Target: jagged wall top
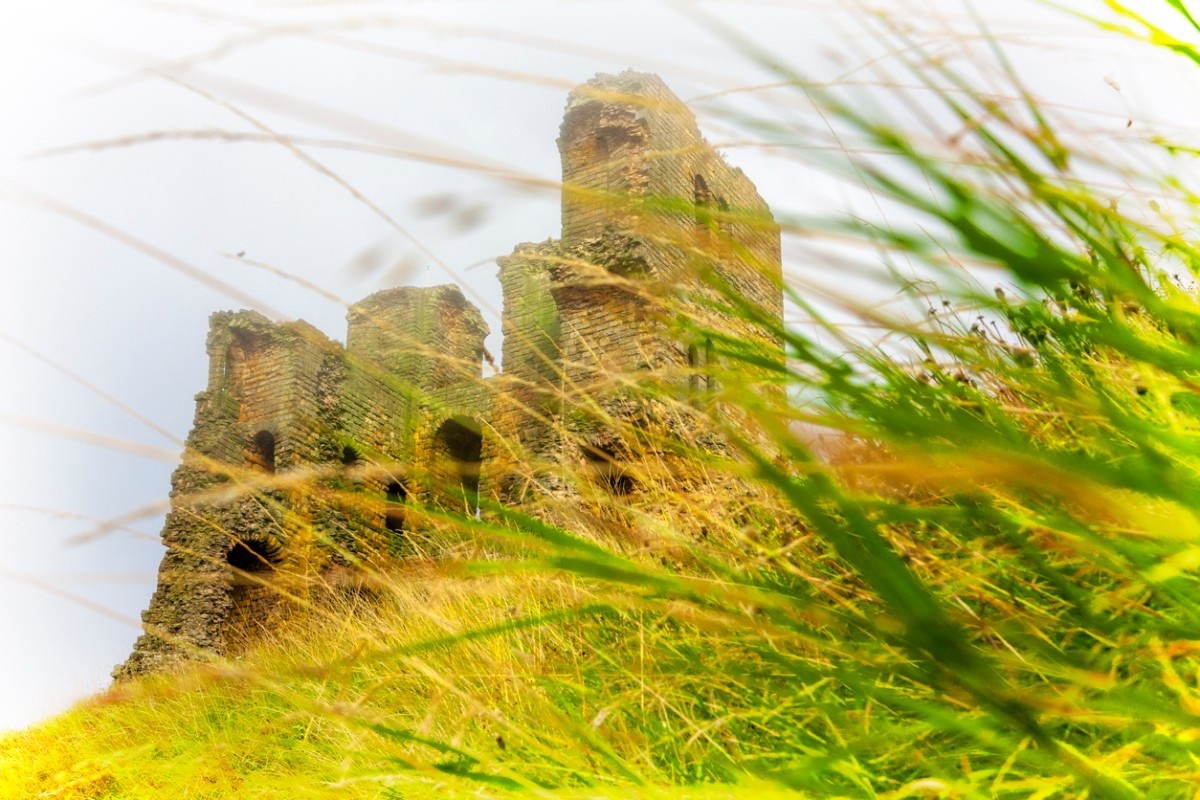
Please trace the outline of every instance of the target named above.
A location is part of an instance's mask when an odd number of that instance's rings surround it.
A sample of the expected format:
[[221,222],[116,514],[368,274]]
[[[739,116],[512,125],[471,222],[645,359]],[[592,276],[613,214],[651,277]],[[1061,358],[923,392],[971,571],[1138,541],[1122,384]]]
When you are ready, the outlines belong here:
[[752,182],[739,169],[732,167],[703,139],[691,110],[654,74],[626,71],[616,74],[601,74],[570,92],[558,140],[563,169],[563,244],[567,249],[604,235],[609,228],[632,230],[664,240],[687,242],[696,224],[694,204],[710,205],[714,211],[725,211],[740,221],[729,223],[741,229],[733,232],[761,263],[778,263],[778,233],[767,205]]
[[478,309],[465,298],[458,286],[447,284],[433,287],[398,287],[377,292],[352,306],[348,315],[347,349],[351,354],[375,361],[397,379],[432,390],[479,379],[488,327]]

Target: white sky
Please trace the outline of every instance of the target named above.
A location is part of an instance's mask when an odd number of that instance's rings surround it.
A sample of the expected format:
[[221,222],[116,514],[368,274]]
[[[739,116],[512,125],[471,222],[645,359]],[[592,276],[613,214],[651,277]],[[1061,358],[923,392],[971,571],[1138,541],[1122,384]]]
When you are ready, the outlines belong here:
[[[519,243],[558,235],[558,193],[534,184],[559,177],[555,140],[567,90],[595,73],[631,67],[659,72],[684,99],[773,80],[691,18],[692,3],[542,0],[402,2],[8,0],[0,3],[0,643],[0,729],[21,727],[107,685],[109,670],[129,653],[162,550],[157,538],[172,470],[206,375],[205,335],[210,312],[254,304],[275,316],[306,319],[334,338],[344,339],[344,307],[248,262],[270,265],[351,301],[397,283],[459,281],[484,309],[494,332],[488,347],[499,356],[498,290],[493,259]],[[1099,113],[1078,116],[1099,142],[1130,143],[1159,122],[1186,141],[1197,125],[1190,74],[1181,61],[1152,56],[1024,0],[975,2],[1035,92]],[[878,80],[874,66],[899,74],[863,26],[868,6],[927,28],[946,18],[966,29],[960,3],[883,0],[872,2],[704,2],[700,7],[819,81]],[[781,156],[751,146],[700,101],[702,127],[757,184],[777,213],[874,213],[869,197],[829,179],[809,162],[821,150]],[[188,130],[326,138],[498,168],[528,184],[414,159],[301,144],[335,179],[277,143],[181,139]],[[737,106],[793,127],[802,141],[827,144],[818,117],[793,95],[745,95]],[[52,147],[148,133],[166,136],[159,142],[31,159],[28,154]],[[803,242],[790,242],[788,269],[801,278],[830,281]],[[74,543],[97,523],[137,511],[126,529]],[[965,40],[925,40],[952,59]],[[888,109],[887,91],[862,96]],[[147,252],[150,247],[178,260],[169,264]],[[141,242],[117,241],[101,227]],[[1078,2],[1101,13],[1102,2]]]

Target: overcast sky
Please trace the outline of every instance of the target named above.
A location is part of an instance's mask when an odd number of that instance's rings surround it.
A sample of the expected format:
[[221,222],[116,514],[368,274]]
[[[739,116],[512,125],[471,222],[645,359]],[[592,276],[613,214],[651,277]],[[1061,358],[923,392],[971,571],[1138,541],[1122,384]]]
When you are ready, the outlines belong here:
[[[751,177],[778,215],[875,214],[871,198],[825,174],[831,140],[819,117],[796,90],[721,94],[778,80],[720,33],[736,30],[813,81],[864,85],[861,102],[886,113],[895,92],[871,87],[902,75],[873,26],[867,9],[882,10],[897,24],[911,23],[928,52],[962,65],[986,47],[972,35],[946,36],[946,26],[975,32],[963,5],[953,2],[763,2],[477,1],[401,2],[9,0],[0,5],[0,649],[0,730],[25,725],[107,685],[109,670],[127,656],[154,585],[169,479],[206,377],[205,335],[210,312],[252,306],[277,319],[302,318],[344,341],[345,302],[402,283],[458,282],[484,311],[493,331],[488,348],[500,354],[496,259],[517,244],[559,234],[557,131],[568,89],[599,72],[635,68],[657,72],[700,113],[702,129]],[[1156,126],[1196,141],[1195,86],[1186,67],[1030,2],[975,3],[1033,90],[1066,107],[1059,111],[1101,143],[1129,147]],[[810,239],[788,241],[785,271],[798,281],[835,283]],[[799,149],[766,148],[728,115],[729,110],[766,116],[793,133]],[[101,521],[125,521],[104,535],[89,535]],[[1077,3],[1102,14],[1102,2]]]

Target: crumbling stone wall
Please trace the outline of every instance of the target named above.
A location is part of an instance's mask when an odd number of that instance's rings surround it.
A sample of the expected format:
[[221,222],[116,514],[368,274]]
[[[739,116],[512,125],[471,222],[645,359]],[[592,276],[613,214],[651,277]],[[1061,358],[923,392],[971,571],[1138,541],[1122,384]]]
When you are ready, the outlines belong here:
[[[497,424],[525,449],[510,469],[524,468],[524,481],[507,474],[502,500],[529,504],[546,498],[564,523],[582,506],[603,517],[632,506],[677,521],[682,532],[692,528],[680,497],[739,495],[745,486],[715,486],[693,457],[698,448],[713,454],[729,453],[728,445],[688,408],[717,406],[718,415],[745,437],[769,447],[737,405],[721,403],[720,376],[725,368],[720,335],[758,349],[759,370],[737,361],[742,386],[769,393],[771,370],[783,367],[780,232],[754,185],[703,141],[692,113],[656,76],[629,72],[596,77],[570,94],[558,140],[563,170],[562,240],[520,247],[499,262],[507,315],[504,354],[507,396],[496,399]],[[538,291],[538,311],[509,299],[512,293]],[[549,360],[530,343],[554,341]],[[755,314],[733,307],[745,302]],[[691,396],[691,404],[668,401]]]
[[234,654],[290,610],[290,598],[303,600],[338,567],[403,555],[405,530],[389,523],[389,487],[402,484],[408,502],[439,502],[434,482],[419,466],[436,460],[420,440],[428,419],[464,403],[478,416],[487,409],[479,368],[487,326],[456,287],[406,288],[374,294],[351,309],[349,344],[345,349],[305,323],[274,323],[254,311],[214,313],[208,340],[209,387],[198,396],[195,420],[182,461],[172,479],[171,509],[162,532],[167,551],[160,566],[158,586],[143,617],[146,630],[131,655],[114,673],[119,678],[161,669],[183,660]]
[[[375,293],[350,308],[345,349],[305,323],[274,323],[251,311],[213,314],[208,342],[210,373],[181,464],[174,474],[158,587],[143,618],[147,628],[117,678],[162,669],[183,660],[236,654],[299,600],[353,566],[437,553],[437,524],[424,525],[419,509],[431,506],[470,516],[480,496],[514,505],[554,523],[636,535],[635,512],[683,535],[706,535],[695,497],[741,504],[749,489],[733,479],[710,477],[695,455],[730,452],[696,407],[711,407],[745,437],[754,438],[751,423],[721,401],[715,369],[722,359],[715,332],[757,346],[764,376],[783,361],[779,230],[753,184],[704,142],[691,112],[655,75],[629,72],[598,76],[570,94],[558,141],[563,167],[562,239],[522,245],[498,262],[503,293],[503,373],[484,382],[481,373],[487,325],[457,287],[397,288]],[[768,324],[754,324],[730,305],[748,302]],[[758,391],[753,368],[741,366],[746,386]]]
[[730,166],[701,136],[694,115],[657,76],[629,71],[615,75],[601,75],[570,93],[558,142],[563,164],[563,249],[568,251],[595,240],[608,240],[613,231],[643,240],[643,257],[656,282],[663,288],[694,285],[693,265],[680,252],[699,251],[739,288],[743,296],[776,317],[782,315],[780,239],[778,229],[764,200],[741,170]]
[[[208,387],[196,397],[195,422],[180,465],[172,476],[171,505],[162,533],[167,550],[160,566],[158,586],[143,617],[146,629],[129,659],[114,672],[119,677],[160,669],[184,658],[226,651],[231,637],[226,624],[231,617],[246,616],[235,607],[229,555],[240,542],[272,555],[287,551],[293,531],[286,514],[287,490],[270,484],[272,475],[313,461],[312,437],[317,373],[333,343],[306,323],[274,324],[256,312],[214,313],[207,345],[210,362]],[[259,624],[270,624],[270,609],[263,604]],[[271,441],[269,457],[265,461],[261,441]]]

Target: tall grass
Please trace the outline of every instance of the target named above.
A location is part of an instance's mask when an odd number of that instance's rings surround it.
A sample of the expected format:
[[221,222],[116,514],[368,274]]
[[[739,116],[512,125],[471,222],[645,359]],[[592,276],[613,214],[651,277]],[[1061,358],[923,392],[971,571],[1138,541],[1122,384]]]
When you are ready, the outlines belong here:
[[[719,393],[709,401],[625,375],[609,376],[667,421],[624,465],[646,491],[639,502],[614,502],[589,474],[558,475],[579,497],[528,514],[487,502],[479,519],[427,508],[445,543],[434,559],[362,560],[364,590],[329,593],[240,660],[126,685],[60,718],[3,741],[2,797],[412,797],[526,792],[559,796],[761,796],[798,790],[817,796],[1193,797],[1200,782],[1200,605],[1194,571],[1200,562],[1200,355],[1200,312],[1193,286],[1200,253],[1186,235],[1195,195],[1175,176],[1121,172],[1072,145],[1013,72],[1008,101],[922,54],[900,29],[880,31],[912,54],[910,78],[930,106],[888,123],[833,89],[813,87],[751,42],[730,41],[776,74],[784,90],[815,104],[850,148],[827,166],[904,212],[898,225],[783,219],[789,234],[831,234],[870,246],[890,263],[915,265],[922,280],[897,281],[922,315],[890,319],[858,307],[858,319],[890,334],[882,345],[847,332],[794,287],[789,300],[818,324],[767,331],[786,342],[787,365],[770,371],[756,347],[698,320],[683,323],[717,343]],[[656,480],[664,448],[703,466],[700,492],[662,496]],[[729,111],[725,121],[780,149],[796,146],[795,132],[774,119]],[[755,327],[773,324],[715,278],[710,300]],[[1102,193],[1105,180],[1155,194],[1155,219]],[[905,129],[924,115],[961,132],[929,150],[934,131]],[[678,535],[680,514],[705,517],[705,538]],[[578,410],[599,425],[624,425],[585,400]],[[1159,36],[1182,57],[1200,61],[1195,47]],[[746,437],[729,419],[750,419],[763,438]],[[1162,141],[1163,152],[1190,159],[1188,147]],[[531,480],[554,466],[533,464]]]

